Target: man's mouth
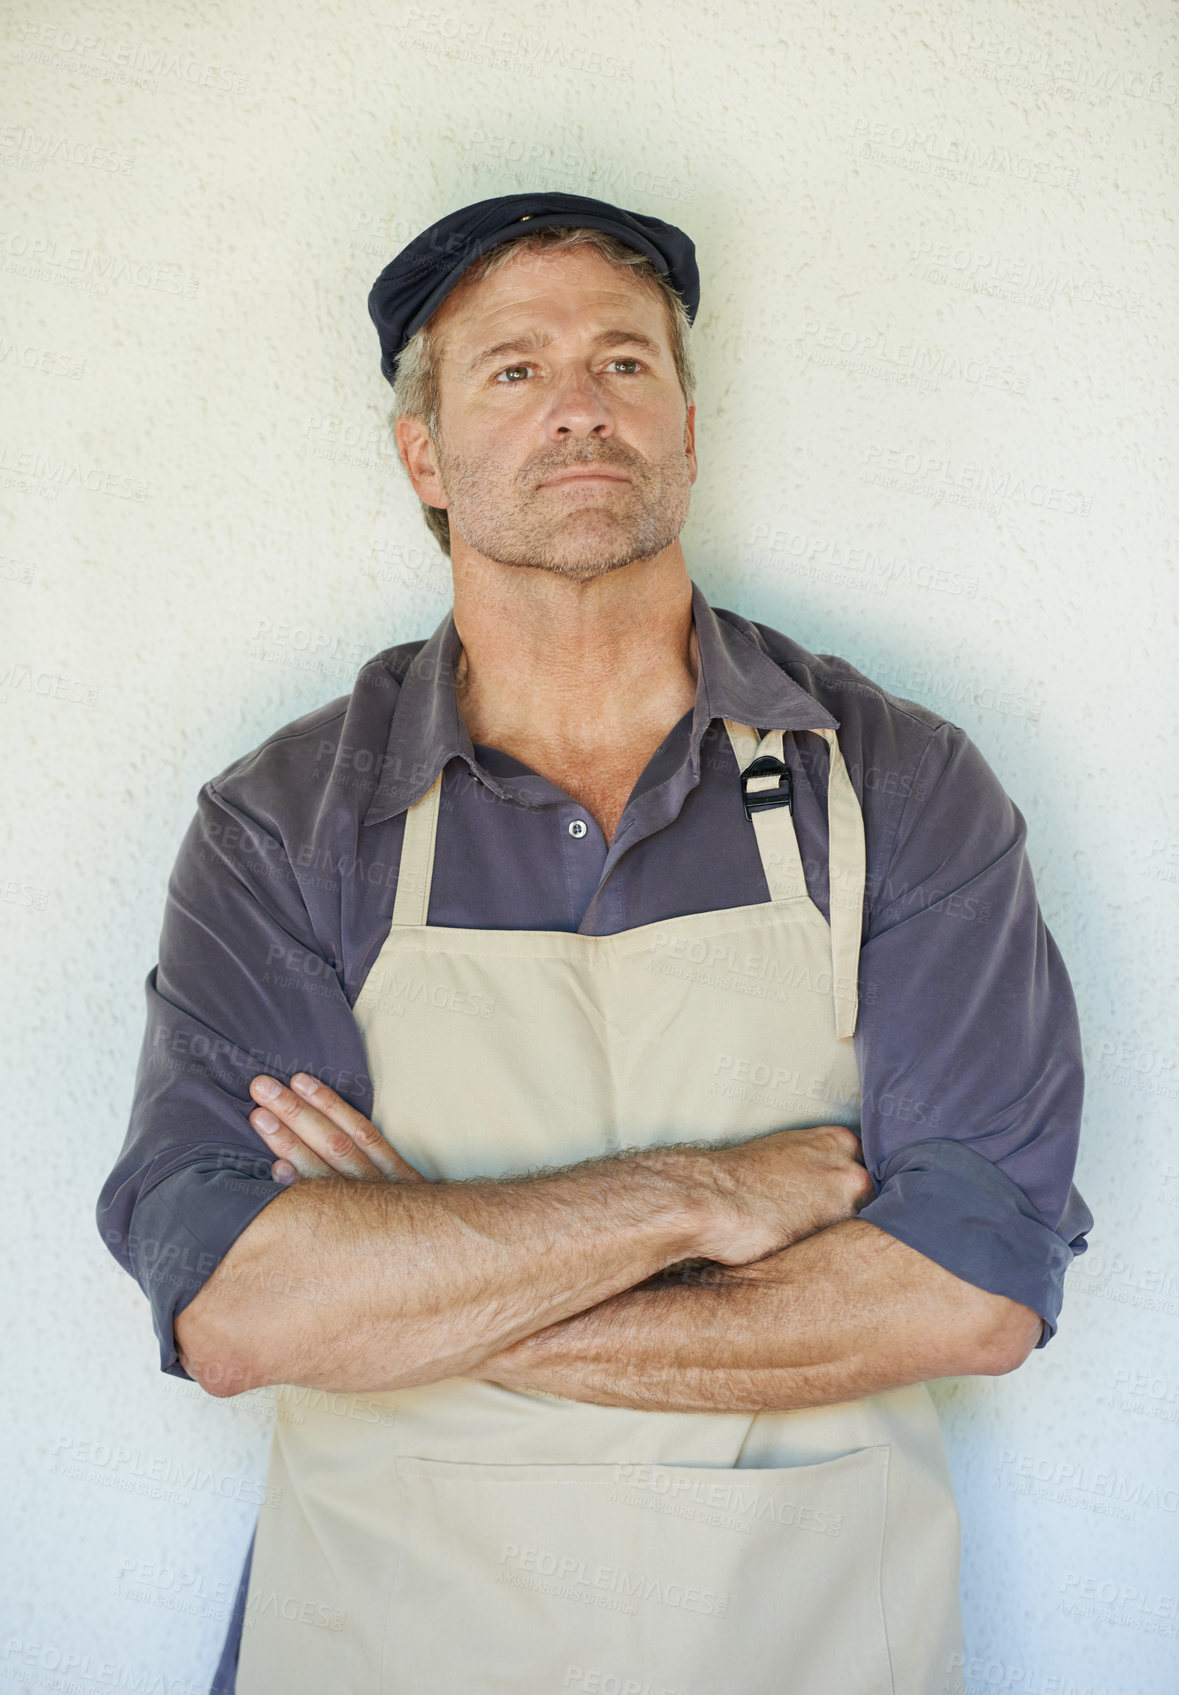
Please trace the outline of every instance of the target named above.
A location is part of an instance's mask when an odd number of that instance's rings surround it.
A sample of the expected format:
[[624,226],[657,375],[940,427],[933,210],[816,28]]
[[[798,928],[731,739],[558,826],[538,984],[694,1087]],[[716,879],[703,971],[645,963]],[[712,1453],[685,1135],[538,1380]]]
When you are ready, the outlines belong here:
[[545,481],[541,486],[560,486],[583,482],[605,481],[622,482],[630,481],[623,473],[602,469],[567,471]]

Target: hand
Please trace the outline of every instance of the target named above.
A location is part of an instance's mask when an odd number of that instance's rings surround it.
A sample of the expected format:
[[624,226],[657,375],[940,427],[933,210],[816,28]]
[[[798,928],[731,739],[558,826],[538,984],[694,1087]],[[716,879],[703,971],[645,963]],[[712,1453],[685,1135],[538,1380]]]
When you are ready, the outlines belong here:
[[263,1073],[251,1080],[250,1095],[260,1104],[249,1114],[249,1123],[280,1157],[272,1168],[272,1179],[286,1186],[302,1177],[341,1175],[364,1181],[426,1181],[387,1141],[377,1127],[331,1088],[305,1073],[296,1073],[290,1089]]
[[764,1257],[833,1224],[853,1217],[875,1196],[875,1187],[863,1161],[860,1139],[853,1131],[836,1124],[787,1130],[708,1150],[699,1169],[708,1197],[708,1219],[697,1246],[702,1254],[725,1265],[742,1265]]

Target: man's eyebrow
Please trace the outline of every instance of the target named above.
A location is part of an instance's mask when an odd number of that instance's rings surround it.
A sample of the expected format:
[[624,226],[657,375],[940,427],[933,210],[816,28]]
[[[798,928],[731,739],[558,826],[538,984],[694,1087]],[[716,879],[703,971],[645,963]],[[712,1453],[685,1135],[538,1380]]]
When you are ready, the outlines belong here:
[[[487,363],[506,355],[540,351],[551,342],[552,336],[530,333],[499,342],[482,350],[472,358],[464,368],[464,375],[470,375]],[[617,327],[601,331],[594,339],[594,346],[601,348],[620,345],[633,345],[657,357],[664,352],[659,344],[643,333],[632,329]]]

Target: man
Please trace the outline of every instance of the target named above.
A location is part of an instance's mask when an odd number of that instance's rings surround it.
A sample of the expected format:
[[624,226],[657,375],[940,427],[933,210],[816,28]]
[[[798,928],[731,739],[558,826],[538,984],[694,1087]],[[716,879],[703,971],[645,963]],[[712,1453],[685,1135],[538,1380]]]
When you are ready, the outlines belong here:
[[128,1140],[98,1204],[103,1237],[151,1297],[164,1369],[222,1395],[276,1385],[277,1417],[266,1494],[218,1679],[241,1694],[382,1690],[394,1695],[583,1689],[927,1695],[961,1687],[957,1514],[927,1379],[1011,1371],[1055,1333],[1063,1273],[1093,1220],[1072,1184],[1082,1090],[1076,1015],[1066,973],[1036,906],[1020,815],[961,730],[765,626],[707,604],[678,542],[697,471],[688,330],[700,297],[692,242],[662,221],[578,196],[536,193],[464,207],[423,233],[380,276],[369,302],[398,402],[397,449],[454,572],[454,609],[430,638],[378,654],[348,696],[288,726],[206,786],[172,878]]

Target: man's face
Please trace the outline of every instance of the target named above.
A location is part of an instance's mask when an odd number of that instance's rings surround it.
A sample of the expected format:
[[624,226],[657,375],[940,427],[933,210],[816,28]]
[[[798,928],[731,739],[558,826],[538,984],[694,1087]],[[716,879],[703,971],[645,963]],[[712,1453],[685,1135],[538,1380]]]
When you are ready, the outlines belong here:
[[539,567],[582,582],[659,553],[674,542],[684,524],[697,471],[694,450],[694,408],[687,409],[673,363],[663,301],[659,292],[583,248],[552,254],[522,253],[487,278],[452,292],[434,318],[442,346],[439,375],[440,434],[435,446],[438,475],[452,533],[489,559],[508,565]]

